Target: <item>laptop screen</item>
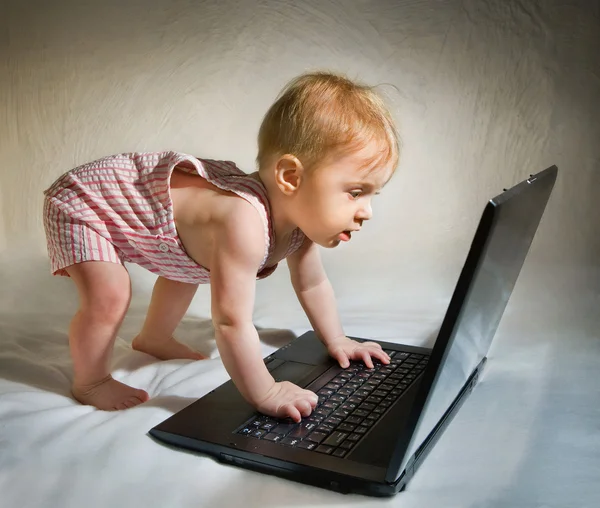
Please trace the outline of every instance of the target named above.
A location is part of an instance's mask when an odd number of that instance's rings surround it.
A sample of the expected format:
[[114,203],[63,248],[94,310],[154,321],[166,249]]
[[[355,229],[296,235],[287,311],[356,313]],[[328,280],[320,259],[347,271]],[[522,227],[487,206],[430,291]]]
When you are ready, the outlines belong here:
[[[457,290],[462,284],[466,291],[456,291],[433,349],[432,361],[437,350],[444,353],[431,389],[399,471],[403,470],[407,462],[426,438],[453,402],[477,366],[486,355],[530,247],[554,183],[557,172],[545,170],[538,175],[539,181],[528,180],[488,202],[480,227],[483,241],[477,246],[477,235],[457,286]],[[454,309],[460,309],[458,318],[452,308],[455,303]],[[486,212],[492,219],[485,224]],[[456,319],[454,325],[448,324]]]

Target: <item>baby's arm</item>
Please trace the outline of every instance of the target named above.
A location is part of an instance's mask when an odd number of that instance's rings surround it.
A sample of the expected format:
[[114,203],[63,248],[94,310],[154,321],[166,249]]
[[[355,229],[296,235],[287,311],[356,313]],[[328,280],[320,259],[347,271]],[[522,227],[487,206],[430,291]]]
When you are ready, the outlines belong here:
[[213,228],[213,244],[210,269],[211,277],[211,297],[212,315],[218,348],[226,368],[236,386],[245,399],[260,411],[273,416],[290,417],[296,421],[309,415],[319,399],[314,393],[287,382],[276,383],[263,362],[258,334],[252,321],[257,271],[262,261],[265,247],[263,226],[260,218],[254,210],[248,210],[249,205],[240,202],[228,213],[226,218]]
[[306,239],[303,245],[287,259],[293,287],[298,298],[316,334],[328,349],[329,354],[337,360],[341,366],[345,368],[349,365],[349,360],[363,360],[367,367],[373,368],[373,363],[371,357],[379,359],[384,363],[389,363],[389,356],[384,352],[379,344],[372,342],[359,342],[347,338],[342,328],[338,312],[333,288],[324,270],[317,245]]

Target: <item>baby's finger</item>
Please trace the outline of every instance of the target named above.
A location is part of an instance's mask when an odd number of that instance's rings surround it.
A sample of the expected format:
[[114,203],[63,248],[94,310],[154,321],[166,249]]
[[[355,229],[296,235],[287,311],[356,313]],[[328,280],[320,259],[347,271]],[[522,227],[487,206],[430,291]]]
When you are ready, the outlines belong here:
[[348,356],[344,350],[340,348],[334,352],[333,352],[332,356],[338,361],[339,365],[343,368],[347,368],[349,365],[349,360]]
[[317,406],[319,398],[317,394],[309,390],[304,391],[310,404],[312,409],[313,409]]
[[290,417],[294,422],[299,423],[301,420],[301,415],[297,408],[292,404],[286,404],[280,409],[283,413],[282,417]]
[[360,351],[360,356],[362,357],[363,361],[367,367],[367,368],[371,369],[374,368],[373,361],[372,363],[371,357],[368,350],[364,349]]
[[372,357],[379,359],[382,363],[386,364],[390,364],[390,359],[389,355],[382,350],[376,350],[370,349],[370,353]]
[[304,418],[308,417],[311,413],[312,412],[312,408],[310,402],[307,400],[299,400],[297,401],[296,401],[295,405],[297,409]]

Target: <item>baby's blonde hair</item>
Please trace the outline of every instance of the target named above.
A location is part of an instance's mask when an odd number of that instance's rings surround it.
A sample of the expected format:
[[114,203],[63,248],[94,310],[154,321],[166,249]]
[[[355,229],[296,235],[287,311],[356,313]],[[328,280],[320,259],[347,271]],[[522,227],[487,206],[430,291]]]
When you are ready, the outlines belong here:
[[[271,159],[286,154],[295,155],[306,168],[317,167],[322,160],[336,150],[358,150],[373,140],[381,146],[381,150],[376,158],[378,165],[386,166],[391,163],[394,170],[398,162],[400,148],[397,130],[393,120],[381,97],[375,92],[374,87],[352,81],[343,75],[320,71],[300,75],[289,82],[284,88],[277,99],[264,116],[258,135],[258,154],[256,159],[259,169],[265,168]],[[375,159],[368,163],[376,163]]]

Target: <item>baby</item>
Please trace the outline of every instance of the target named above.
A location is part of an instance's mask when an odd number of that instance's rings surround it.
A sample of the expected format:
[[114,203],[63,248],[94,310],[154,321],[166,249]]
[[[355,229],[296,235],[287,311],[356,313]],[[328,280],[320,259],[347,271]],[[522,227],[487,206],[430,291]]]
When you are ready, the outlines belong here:
[[72,277],[81,303],[70,325],[69,340],[74,369],[71,392],[78,401],[105,410],[129,409],[149,399],[147,393],[114,380],[108,370],[114,341],[129,306],[131,294],[130,279],[123,262],[136,263],[158,276],[144,325],[131,347],[164,360],[179,358],[199,360],[204,357],[175,340],[172,335],[187,310],[199,284],[210,283],[212,317],[218,349],[227,371],[243,397],[263,414],[299,421],[308,416],[317,404],[318,396],[289,382],[275,382],[262,360],[258,334],[252,322],[256,280],[272,274],[280,260],[287,258],[293,288],[316,334],[343,368],[349,366],[349,360],[362,360],[371,369],[374,358],[386,364],[390,359],[378,344],[353,341],[345,336],[337,312],[334,293],[320,261],[319,247],[331,248],[349,240],[372,215],[371,200],[386,184],[397,166],[399,148],[395,126],[379,95],[371,88],[330,72],[305,73],[289,83],[264,117],[258,136],[257,171],[248,175],[231,162],[198,158],[179,152],[124,153],[103,158],[67,171],[44,192],[44,222],[52,274]]

